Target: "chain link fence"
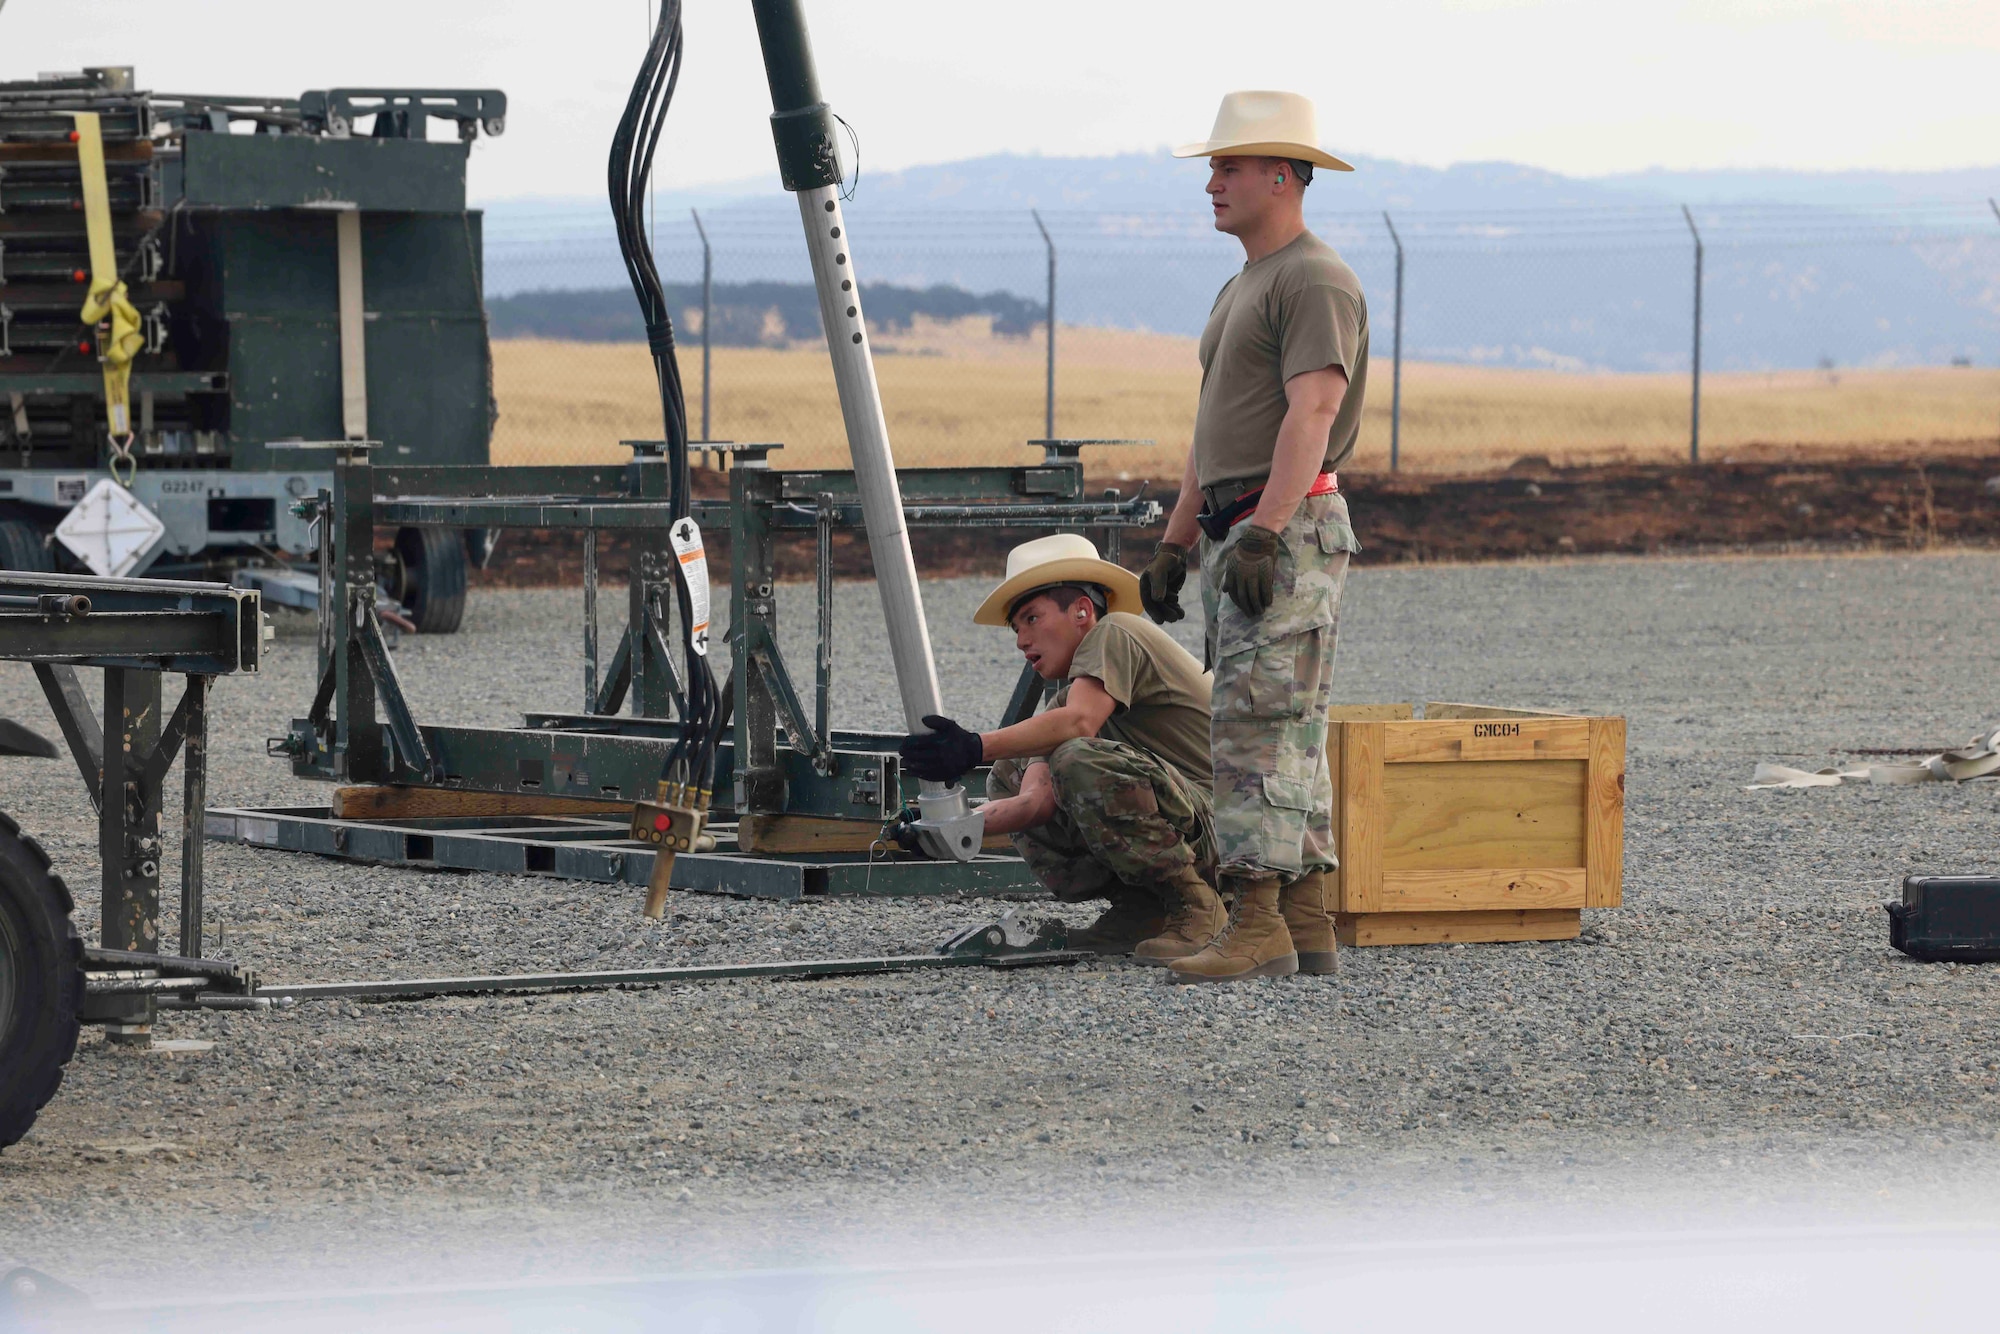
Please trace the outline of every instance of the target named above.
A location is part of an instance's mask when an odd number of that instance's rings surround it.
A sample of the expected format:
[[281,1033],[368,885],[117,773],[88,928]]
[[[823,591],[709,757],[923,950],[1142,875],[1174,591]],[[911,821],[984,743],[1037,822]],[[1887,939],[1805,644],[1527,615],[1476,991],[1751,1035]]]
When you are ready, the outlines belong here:
[[[1768,207],[1314,215],[1311,225],[1353,264],[1368,296],[1373,364],[1357,470],[1484,471],[1536,456],[1560,463],[1711,459],[1797,450],[1928,453],[2000,449],[2000,209],[1989,204],[1892,211]],[[1049,210],[872,212],[856,204],[848,215],[884,400],[898,461],[910,466],[1027,461],[1041,435],[1151,440],[1097,452],[1093,465],[1108,477],[1177,477],[1200,385],[1196,343],[1216,291],[1242,263],[1239,246],[1198,217]],[[609,228],[584,210],[488,218],[486,278],[499,410],[493,457],[509,464],[621,459],[620,440],[658,435],[658,407],[637,314]],[[758,204],[656,219],[655,248],[675,312],[691,424],[702,439],[783,442],[786,466],[844,466],[844,436],[796,216],[786,207]]]

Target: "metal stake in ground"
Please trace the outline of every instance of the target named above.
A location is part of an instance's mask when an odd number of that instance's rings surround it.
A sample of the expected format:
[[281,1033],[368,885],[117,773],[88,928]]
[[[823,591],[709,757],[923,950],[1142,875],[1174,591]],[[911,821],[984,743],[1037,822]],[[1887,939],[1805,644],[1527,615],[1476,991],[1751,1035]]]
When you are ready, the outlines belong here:
[[[821,98],[799,0],[752,0],[774,105],[773,127],[783,184],[797,195],[838,390],[907,728],[915,733],[926,730],[923,717],[944,712],[882,405],[868,342],[850,239],[841,209],[832,112]],[[924,782],[920,790],[918,831],[926,853],[965,862],[978,855],[984,818],[969,808],[961,786]]]

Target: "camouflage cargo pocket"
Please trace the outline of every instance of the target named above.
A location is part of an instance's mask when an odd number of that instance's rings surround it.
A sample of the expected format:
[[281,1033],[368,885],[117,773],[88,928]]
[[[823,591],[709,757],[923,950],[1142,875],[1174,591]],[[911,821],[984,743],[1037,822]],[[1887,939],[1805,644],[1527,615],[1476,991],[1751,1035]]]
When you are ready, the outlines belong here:
[[1262,793],[1265,800],[1272,807],[1287,811],[1310,812],[1315,808],[1310,783],[1268,774],[1262,777]]
[[1205,636],[1211,664],[1255,647],[1337,622],[1339,603],[1350,553],[1358,549],[1343,498],[1336,494],[1308,498],[1279,537],[1272,604],[1260,617],[1248,617],[1222,591],[1222,574],[1230,552],[1248,526],[1240,523],[1225,543],[1203,542],[1203,592],[1206,615]]
[[1320,518],[1316,526],[1316,539],[1321,552],[1327,555],[1356,554],[1362,550],[1348,518],[1343,501],[1338,511]]
[[1214,717],[1219,721],[1296,719],[1304,716],[1317,701],[1322,673],[1322,660],[1332,636],[1328,628],[1317,628],[1222,658],[1215,668]]

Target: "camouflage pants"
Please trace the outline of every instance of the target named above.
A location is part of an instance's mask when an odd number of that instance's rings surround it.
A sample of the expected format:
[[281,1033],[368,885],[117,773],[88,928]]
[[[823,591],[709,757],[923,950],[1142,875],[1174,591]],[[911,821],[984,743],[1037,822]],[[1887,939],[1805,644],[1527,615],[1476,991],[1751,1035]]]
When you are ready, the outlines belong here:
[[[1078,738],[1060,744],[1048,758],[1058,810],[1046,824],[1011,836],[1016,849],[1043,884],[1061,901],[1074,902],[1109,897],[1126,887],[1158,894],[1160,885],[1192,865],[1212,878],[1214,862],[1209,796],[1168,763],[1137,747],[1101,738]],[[1004,759],[994,764],[986,785],[990,797],[1016,796],[1029,761]]]
[[1202,569],[1208,655],[1214,673],[1211,730],[1216,841],[1220,874],[1243,876],[1273,873],[1292,879],[1307,869],[1337,866],[1331,817],[1333,790],[1326,747],[1340,598],[1351,552],[1358,550],[1343,497],[1335,495],[1306,498],[1280,538],[1274,601],[1261,617],[1248,617],[1221,591],[1224,560],[1248,523],[1239,524],[1224,543],[1203,540]]

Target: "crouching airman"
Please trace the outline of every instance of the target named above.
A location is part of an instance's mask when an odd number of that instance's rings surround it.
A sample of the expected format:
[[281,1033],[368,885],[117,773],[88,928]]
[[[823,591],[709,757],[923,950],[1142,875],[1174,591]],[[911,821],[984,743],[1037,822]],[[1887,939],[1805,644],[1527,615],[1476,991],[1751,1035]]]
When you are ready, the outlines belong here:
[[1197,954],[1228,922],[1214,888],[1215,846],[1211,822],[1210,677],[1188,651],[1144,615],[1136,576],[1108,561],[1080,534],[1059,534],[1019,545],[1008,556],[1006,580],[977,609],[975,623],[1013,629],[1016,646],[1040,678],[1061,683],[1052,708],[994,732],[973,733],[947,717],[926,717],[930,733],[909,735],[900,746],[906,767],[922,778],[951,783],[983,762],[992,765],[984,811],[987,834],[1006,833],[1042,884],[1064,903],[1109,899],[1109,909],[1071,939],[1072,946],[1159,964]]

